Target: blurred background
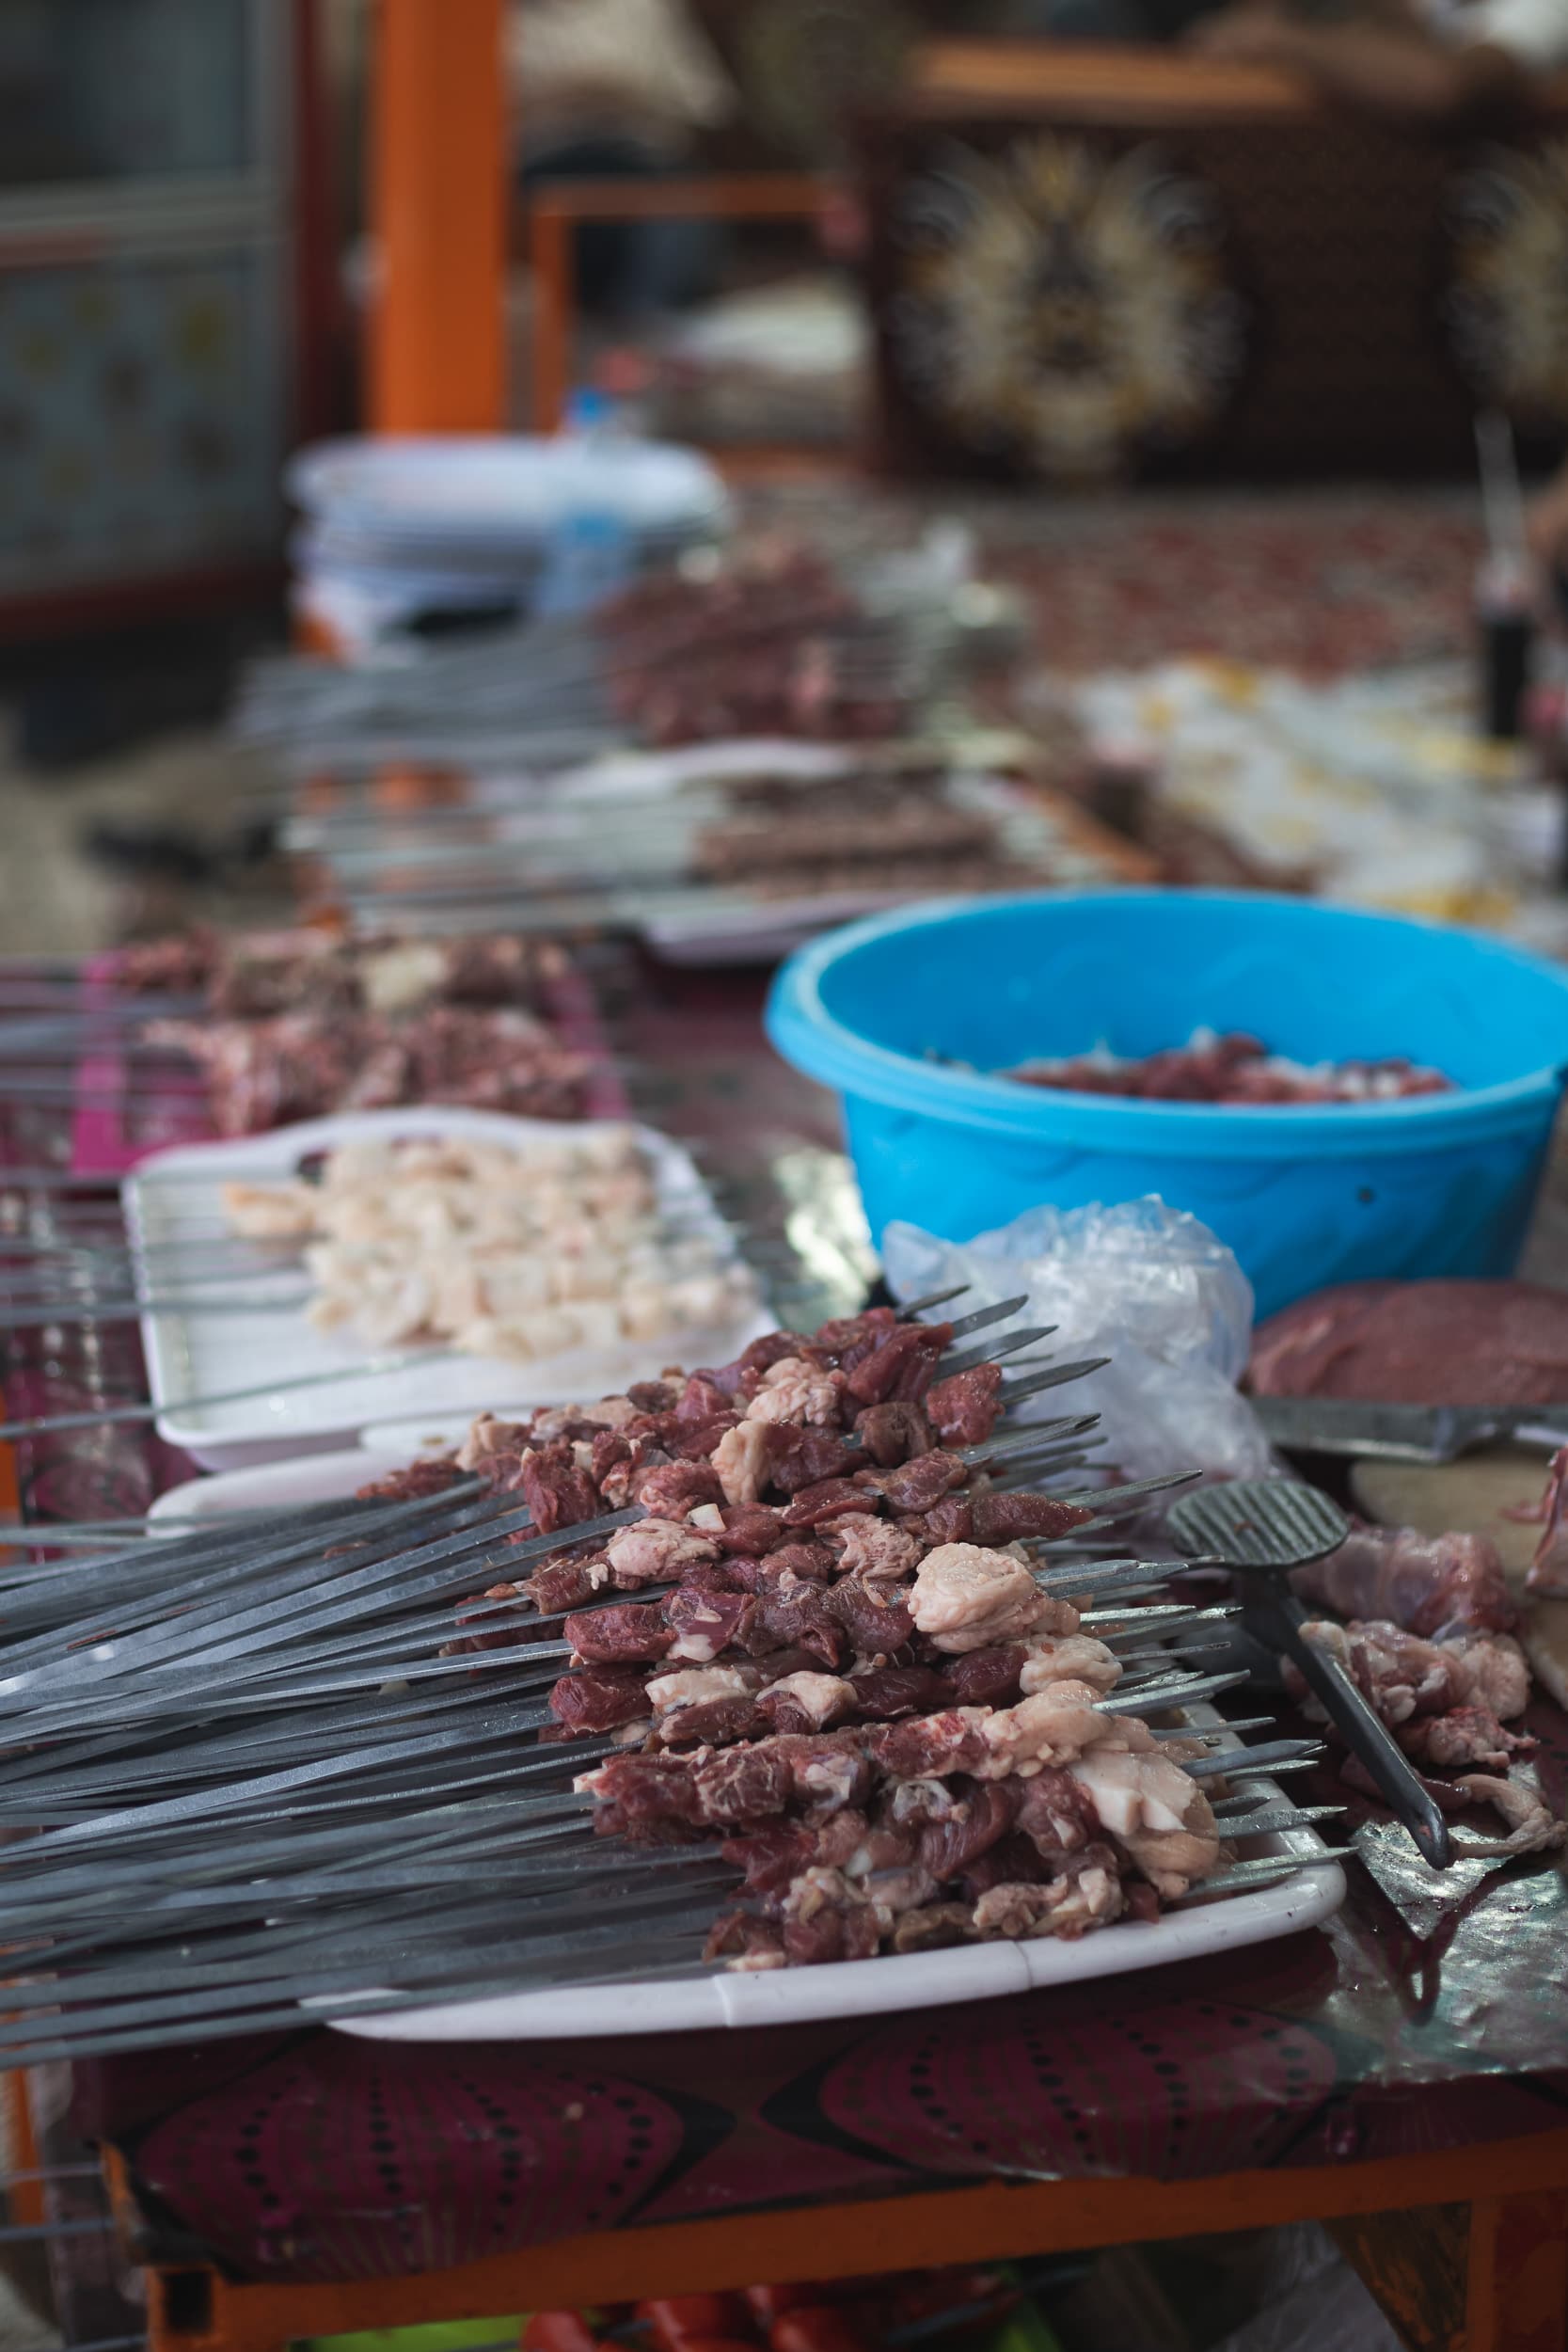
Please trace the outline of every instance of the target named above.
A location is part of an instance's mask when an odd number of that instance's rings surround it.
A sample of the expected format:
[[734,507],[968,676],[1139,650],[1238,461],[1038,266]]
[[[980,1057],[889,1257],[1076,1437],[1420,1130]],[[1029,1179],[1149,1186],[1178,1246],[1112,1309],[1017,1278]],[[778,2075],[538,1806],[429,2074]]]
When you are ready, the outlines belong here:
[[1561,826],[1557,464],[1568,412],[1568,118],[1556,71],[1568,51],[1568,9],[1553,0],[7,0],[0,11],[0,798],[7,843],[0,923],[12,948],[84,949],[214,910],[259,920],[292,886],[276,761],[260,769],[240,683],[275,652],[373,663],[524,619],[538,604],[537,551],[477,555],[442,503],[488,494],[414,464],[377,538],[341,456],[363,434],[537,434],[680,443],[705,453],[726,502],[681,528],[740,559],[784,537],[850,566],[921,551],[965,597],[963,648],[1006,658],[984,715],[1027,733],[1035,761],[1174,879],[1278,881],[1556,936]]

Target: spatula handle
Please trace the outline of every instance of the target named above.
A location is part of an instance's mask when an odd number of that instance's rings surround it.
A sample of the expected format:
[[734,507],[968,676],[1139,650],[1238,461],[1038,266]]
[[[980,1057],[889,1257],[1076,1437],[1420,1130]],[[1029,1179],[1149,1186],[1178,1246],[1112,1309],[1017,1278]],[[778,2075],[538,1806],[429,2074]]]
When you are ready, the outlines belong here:
[[1264,1597],[1264,1578],[1256,1578],[1259,1615],[1265,1615],[1276,1628],[1280,1645],[1290,1657],[1422,1854],[1433,1869],[1447,1869],[1453,1857],[1445,1816],[1351,1675],[1338,1662],[1304,1638],[1301,1629],[1309,1619],[1303,1603],[1269,1583]]

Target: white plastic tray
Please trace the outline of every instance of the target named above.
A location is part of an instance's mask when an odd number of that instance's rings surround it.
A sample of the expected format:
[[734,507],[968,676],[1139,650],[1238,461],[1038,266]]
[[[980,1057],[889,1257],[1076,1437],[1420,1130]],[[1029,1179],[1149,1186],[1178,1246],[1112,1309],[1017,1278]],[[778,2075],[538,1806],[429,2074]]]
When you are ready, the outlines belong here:
[[[1052,1940],[965,1947],[954,1950],[758,1974],[722,1974],[683,1980],[563,1988],[329,2022],[340,2031],[372,2039],[412,2042],[522,2041],[749,2026],[882,2014],[1005,1995],[1215,1954],[1319,1925],[1340,1906],[1346,1891],[1342,1868],[1323,1863],[1269,1887],[1161,1917],[1156,1923],[1116,1925],[1071,1944]],[[344,1495],[408,1457],[380,1445],[192,1482],[161,1497],[152,1516],[166,1524],[208,1512],[290,1505]],[[1259,1841],[1259,1851],[1321,1854],[1322,1840],[1306,1827]],[[1213,1726],[1222,1720],[1212,1708],[1199,1704],[1187,1710],[1195,1725]],[[1284,1792],[1266,1777],[1254,1783],[1278,1803]]]
[[[142,1314],[142,1338],[159,1433],[208,1469],[224,1470],[343,1446],[374,1420],[464,1425],[477,1410],[540,1406],[611,1392],[673,1360],[723,1361],[773,1325],[762,1304],[721,1328],[696,1328],[606,1350],[582,1349],[529,1363],[454,1355],[377,1375],[351,1376],[372,1352],[347,1333],[318,1333],[306,1319],[299,1272],[207,1279],[198,1271],[170,1277],[182,1245],[225,1232],[220,1185],[233,1176],[278,1182],[307,1154],[373,1137],[466,1136],[514,1147],[565,1132],[560,1124],[434,1105],[342,1114],[230,1142],[177,1147],[144,1159],[122,1185],[127,1228],[138,1261],[137,1296],[144,1299],[170,1287],[251,1302],[232,1312],[184,1312],[175,1306]],[[692,1231],[707,1222],[721,1244],[727,1232],[691,1159],[678,1144],[641,1125],[633,1129],[653,1162],[659,1206]],[[186,1406],[180,1401],[335,1369],[351,1375],[315,1388],[277,1391],[230,1405]],[[158,1247],[155,1278],[141,1252]]]
[[182,1533],[190,1526],[239,1512],[279,1510],[352,1498],[361,1486],[408,1464],[408,1450],[391,1451],[370,1445],[355,1446],[193,1478],[166,1490],[150,1504],[148,1522],[166,1534]]

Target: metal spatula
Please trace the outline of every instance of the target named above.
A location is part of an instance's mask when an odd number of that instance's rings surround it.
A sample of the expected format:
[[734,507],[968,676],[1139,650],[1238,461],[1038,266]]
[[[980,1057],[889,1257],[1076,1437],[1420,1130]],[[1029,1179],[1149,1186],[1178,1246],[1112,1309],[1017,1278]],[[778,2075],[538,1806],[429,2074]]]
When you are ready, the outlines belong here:
[[1215,1555],[1246,1575],[1244,1626],[1256,1638],[1290,1657],[1430,1866],[1446,1869],[1453,1857],[1443,1814],[1347,1670],[1302,1637],[1309,1613],[1282,1581],[1286,1571],[1335,1551],[1352,1532],[1349,1518],[1328,1497],[1303,1483],[1270,1479],[1216,1485],[1181,1499],[1168,1512],[1166,1525],[1184,1551]]

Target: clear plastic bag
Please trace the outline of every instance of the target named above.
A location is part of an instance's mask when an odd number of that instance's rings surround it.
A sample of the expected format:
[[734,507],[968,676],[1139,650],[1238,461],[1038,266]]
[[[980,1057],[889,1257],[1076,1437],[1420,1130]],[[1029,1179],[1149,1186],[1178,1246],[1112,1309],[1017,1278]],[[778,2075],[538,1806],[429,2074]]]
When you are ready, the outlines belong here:
[[1320,2224],[1289,2225],[1271,2233],[1263,2280],[1265,2302],[1256,2316],[1212,2347],[1212,2352],[1401,2352],[1402,2342],[1355,2272],[1339,2256]]
[[999,1333],[1026,1325],[1054,1325],[1048,1350],[1057,1360],[1108,1355],[1110,1365],[1062,1391],[1047,1391],[1020,1408],[1019,1421],[1037,1421],[1081,1410],[1100,1413],[1103,1457],[1131,1478],[1193,1469],[1228,1477],[1266,1476],[1274,1464],[1261,1424],[1235,1387],[1249,1359],[1254,1295],[1233,1254],[1197,1219],[1150,1196],[1132,1202],[1063,1211],[1044,1205],[965,1244],[950,1244],[904,1222],[889,1226],[882,1241],[886,1277],[896,1298],[906,1299],[962,1282],[969,1287],[955,1314],[1027,1292],[1029,1305]]

